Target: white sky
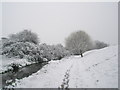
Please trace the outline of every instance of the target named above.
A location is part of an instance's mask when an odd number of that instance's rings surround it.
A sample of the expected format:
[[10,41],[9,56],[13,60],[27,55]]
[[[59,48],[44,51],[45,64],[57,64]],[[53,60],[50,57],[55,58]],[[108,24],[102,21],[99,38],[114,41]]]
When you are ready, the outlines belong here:
[[17,3],[13,2],[7,3],[9,2],[5,2],[3,3],[2,4],[2,36],[6,36],[5,37],[12,33],[16,33],[23,30],[24,29],[31,29],[33,33],[34,32],[38,34],[40,39],[41,43],[54,44],[60,43],[64,44],[64,41],[67,36],[71,34],[69,33],[79,30],[83,30],[85,31],[90,35],[93,40],[98,40],[103,41],[110,44],[117,44],[118,42],[118,3],[112,2],[75,2],[77,3],[73,2],[57,2],[59,3],[51,2],[26,2],[21,3],[19,2]]

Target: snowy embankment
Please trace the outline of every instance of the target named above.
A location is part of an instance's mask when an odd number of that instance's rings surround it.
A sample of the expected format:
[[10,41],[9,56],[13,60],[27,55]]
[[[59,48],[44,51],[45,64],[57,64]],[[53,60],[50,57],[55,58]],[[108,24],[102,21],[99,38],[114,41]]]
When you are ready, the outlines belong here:
[[10,69],[12,69],[11,65],[13,64],[13,63],[17,65],[17,64],[23,66],[25,66],[36,62],[28,62],[28,60],[27,59],[23,59],[13,58],[8,58],[2,55],[0,55],[0,62],[1,60],[0,69],[0,73],[1,73]]
[[16,82],[12,84],[14,85],[9,87],[24,88],[63,88],[118,88],[118,46],[116,45],[117,46],[113,46],[107,47],[102,49],[89,51],[85,53],[83,58],[82,58],[79,56],[72,56],[68,58],[63,58],[62,60],[52,61],[48,63],[50,64],[45,65],[42,69],[28,77],[20,80],[16,80]]

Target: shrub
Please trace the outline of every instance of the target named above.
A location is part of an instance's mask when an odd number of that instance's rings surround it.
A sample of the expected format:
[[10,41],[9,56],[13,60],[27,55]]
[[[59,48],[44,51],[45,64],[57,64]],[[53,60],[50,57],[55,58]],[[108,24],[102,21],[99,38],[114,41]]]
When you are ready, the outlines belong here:
[[39,58],[40,52],[38,45],[37,45],[33,43],[27,42],[17,42],[15,43],[14,43],[10,45],[3,48],[2,53],[2,54],[7,56],[10,57],[16,57],[21,58],[26,57],[30,60],[32,61],[41,62],[42,60],[42,59],[40,56]]
[[39,40],[37,34],[32,32],[28,30],[23,30],[25,31],[22,31],[16,34],[11,34],[9,37],[10,40],[17,42],[31,42],[35,44],[38,44],[39,42]]
[[103,42],[97,41],[95,41],[95,49],[99,49],[109,46],[109,45]]
[[64,48],[61,44],[55,45],[51,45],[41,44],[40,47],[39,46],[41,53],[40,51],[41,54],[40,55],[44,58],[48,58],[46,59],[50,60],[53,59],[51,60],[55,60],[59,59],[59,60],[64,57],[68,55],[69,55],[69,51]]

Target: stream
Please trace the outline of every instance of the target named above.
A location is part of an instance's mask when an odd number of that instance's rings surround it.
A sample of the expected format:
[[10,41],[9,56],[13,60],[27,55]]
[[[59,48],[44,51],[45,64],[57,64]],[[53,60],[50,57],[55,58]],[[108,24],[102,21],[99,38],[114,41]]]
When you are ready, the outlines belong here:
[[[2,75],[2,88],[4,88],[4,87],[9,85],[13,83],[14,81],[15,83],[15,79],[21,79],[25,77],[27,77],[33,74],[34,73],[35,73],[39,70],[45,65],[49,62],[44,62],[42,63],[37,63],[26,66],[23,67],[18,70],[18,72],[14,73],[11,71],[8,72],[0,75],[1,77]],[[10,82],[6,82],[9,80],[10,80]]]

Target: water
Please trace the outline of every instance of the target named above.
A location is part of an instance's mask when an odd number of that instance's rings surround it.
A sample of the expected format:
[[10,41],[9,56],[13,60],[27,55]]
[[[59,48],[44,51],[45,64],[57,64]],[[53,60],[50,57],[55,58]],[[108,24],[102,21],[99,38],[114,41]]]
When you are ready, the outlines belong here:
[[[39,70],[45,65],[48,63],[46,62],[42,63],[38,63],[32,64],[28,66],[23,67],[18,70],[18,72],[14,73],[11,71],[8,72],[1,75],[0,76],[2,76],[2,88],[3,88],[8,85],[10,85],[13,81],[14,83],[15,79],[21,79],[25,77],[27,77],[31,75]],[[11,82],[6,82],[9,80],[11,80]]]

